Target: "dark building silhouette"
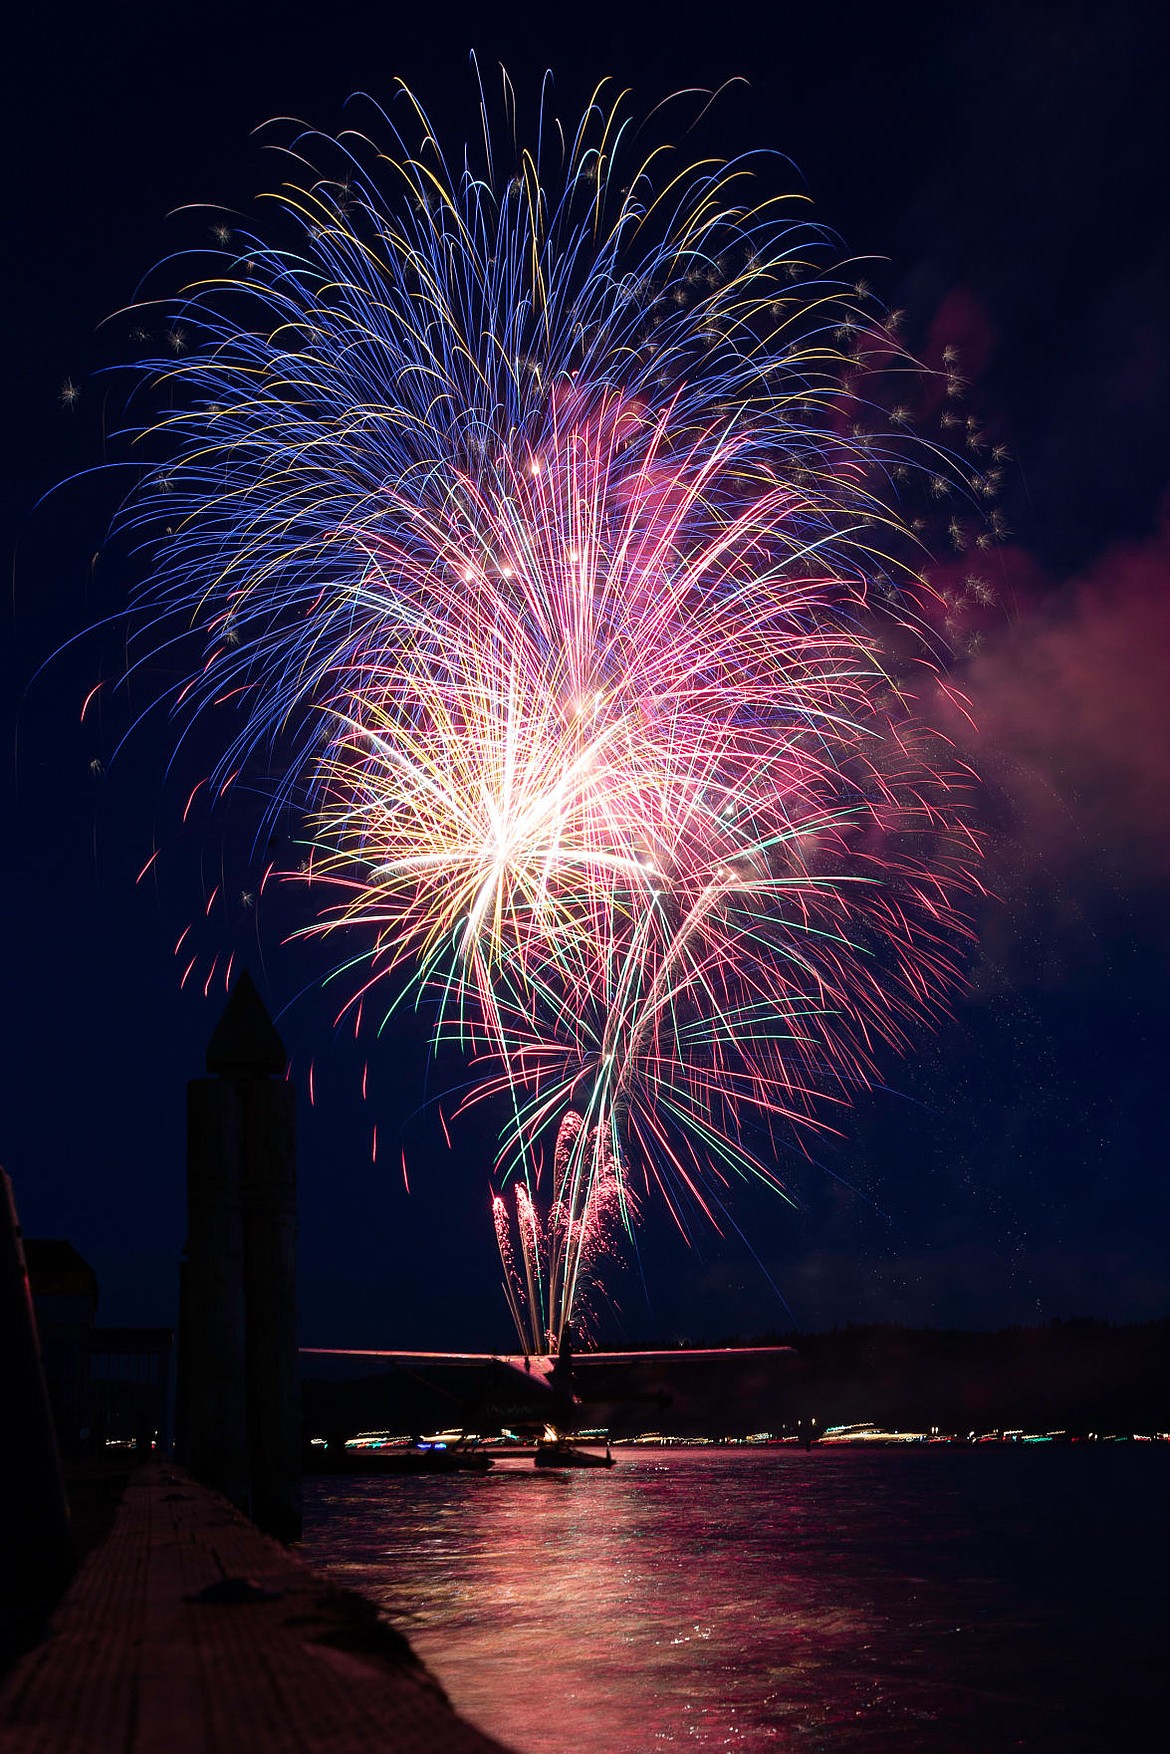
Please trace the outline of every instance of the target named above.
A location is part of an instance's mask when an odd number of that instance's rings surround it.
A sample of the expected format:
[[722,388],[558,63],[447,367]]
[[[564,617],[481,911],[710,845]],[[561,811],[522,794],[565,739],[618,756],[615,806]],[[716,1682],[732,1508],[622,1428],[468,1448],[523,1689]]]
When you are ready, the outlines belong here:
[[68,1462],[99,1455],[112,1446],[131,1448],[142,1454],[157,1450],[168,1453],[171,1445],[171,1374],[172,1330],[164,1328],[102,1328],[94,1325],[100,1291],[94,1270],[67,1239],[25,1239],[24,1251],[46,1382],[61,1458]]
[[28,1238],[23,1244],[45,1375],[62,1459],[72,1460],[90,1452],[92,1435],[89,1388],[91,1341],[98,1303],[98,1281],[92,1268],[68,1240]]
[[296,1339],[295,1246],[296,1237],[295,1092],[286,1078],[287,1052],[248,973],[240,975],[207,1048],[207,1076],[188,1085],[188,1237],[181,1277],[180,1372],[177,1437],[178,1456],[198,1479],[224,1493],[268,1532],[286,1541],[299,1537],[301,1522],[299,1403]]

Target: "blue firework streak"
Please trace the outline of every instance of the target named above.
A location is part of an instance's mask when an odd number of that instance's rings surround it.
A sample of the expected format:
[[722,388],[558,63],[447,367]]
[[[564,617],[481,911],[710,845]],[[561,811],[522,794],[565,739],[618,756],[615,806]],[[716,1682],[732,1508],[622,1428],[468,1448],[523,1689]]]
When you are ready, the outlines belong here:
[[[404,92],[424,146],[411,156],[397,128],[377,116],[400,156],[383,157],[364,135],[299,135],[285,151],[293,179],[268,199],[279,244],[246,233],[170,309],[169,337],[185,354],[144,361],[141,370],[172,407],[133,435],[141,449],[157,451],[119,522],[148,556],[135,606],[140,651],[154,663],[168,640],[202,639],[202,667],[179,686],[173,703],[185,718],[232,698],[240,722],[213,775],[214,789],[281,742],[276,801],[302,797],[334,728],[312,709],[363,667],[377,667],[402,639],[439,649],[446,632],[381,576],[370,555],[386,535],[428,564],[432,545],[413,529],[411,511],[442,514],[470,479],[489,497],[507,499],[514,459],[541,455],[569,395],[586,416],[609,400],[671,411],[671,441],[680,451],[735,431],[737,466],[715,485],[733,503],[780,476],[803,482],[799,521],[778,533],[788,548],[872,579],[891,574],[880,531],[903,534],[873,486],[886,447],[849,438],[839,333],[874,337],[873,321],[846,305],[851,288],[813,275],[808,258],[829,248],[795,196],[749,205],[759,164],[681,166],[669,147],[639,157],[632,121],[595,99],[570,138],[544,114],[535,155],[509,141],[507,159],[486,138],[481,171],[445,163],[423,110]],[[654,428],[642,421],[624,437],[628,472]]]
[[598,94],[570,133],[543,110],[531,153],[509,133],[448,165],[423,110],[402,90],[419,149],[380,111],[373,134],[294,135],[269,223],[193,280],[172,320],[188,351],[144,367],[169,406],[137,436],[154,455],[121,520],[146,557],[136,613],[144,658],[199,647],[171,704],[181,723],[227,706],[235,717],[212,777],[213,793],[259,782],[266,821],[290,804],[309,813],[309,876],[326,887],[320,929],[352,931],[359,947],[342,972],[349,1004],[384,990],[380,1015],[407,990],[438,993],[441,1017],[487,1064],[476,1091],[508,1093],[503,1166],[539,1184],[543,1138],[558,1136],[556,1309],[539,1320],[555,1342],[569,1314],[599,1189],[627,1210],[627,1154],[671,1202],[709,1210],[702,1179],[712,1163],[776,1177],[743,1143],[747,1110],[769,1126],[808,1120],[826,1089],[841,1095],[873,1075],[878,1043],[901,1042],[907,1019],[937,1007],[953,982],[973,861],[961,779],[918,723],[917,701],[938,684],[938,660],[917,619],[910,538],[887,493],[889,473],[946,465],[883,436],[858,399],[866,361],[910,366],[850,286],[812,267],[831,247],[797,198],[765,196],[770,160],[687,165],[665,146],[646,152],[629,117]]

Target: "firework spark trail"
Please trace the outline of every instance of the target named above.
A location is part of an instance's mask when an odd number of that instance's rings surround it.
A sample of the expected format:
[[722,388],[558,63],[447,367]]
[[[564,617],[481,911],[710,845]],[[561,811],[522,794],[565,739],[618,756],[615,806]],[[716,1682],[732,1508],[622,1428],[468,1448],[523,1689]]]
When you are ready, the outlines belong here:
[[[229,699],[238,724],[210,781],[215,794],[266,767],[270,814],[291,801],[309,812],[312,931],[349,935],[345,1008],[435,996],[439,1035],[456,1034],[477,1061],[474,1101],[503,1091],[510,1107],[499,1167],[517,1176],[518,1266],[500,1203],[494,1209],[510,1307],[523,1338],[560,1334],[613,1209],[632,1220],[633,1174],[661,1193],[683,1225],[731,1172],[777,1177],[746,1131],[813,1122],[821,1100],[846,1098],[952,985],[974,859],[964,820],[965,777],[920,722],[941,662],[918,622],[909,541],[885,494],[887,473],[907,470],[905,446],[854,431],[862,341],[890,360],[891,338],[805,261],[825,240],[783,200],[747,203],[756,163],[678,167],[658,151],[638,160],[628,117],[594,100],[574,135],[544,124],[542,156],[487,145],[483,172],[449,170],[408,93],[425,145],[389,159],[362,136],[301,136],[289,151],[296,176],[276,199],[295,248],[253,237],[191,287],[182,314],[196,342],[160,374],[173,404],[154,429],[166,460],[147,472],[123,519],[152,561],[141,602],[145,654],[201,643],[175,706],[189,722]],[[543,1220],[535,1202],[549,1139],[554,1162]]]
[[[527,1184],[518,1181],[513,1192],[514,1233],[505,1198],[497,1193],[492,1202],[498,1248],[505,1273],[504,1292],[522,1343],[534,1352],[558,1351],[571,1317],[580,1332],[589,1318],[588,1293],[599,1286],[602,1266],[617,1253],[617,1242],[637,1212],[629,1190],[622,1186],[612,1152],[594,1133],[588,1141],[591,1173],[582,1176],[580,1144],[584,1130],[583,1118],[571,1109],[562,1118],[554,1145],[552,1187],[546,1212],[539,1213]],[[517,1269],[513,1233],[518,1239],[524,1274]]]
[[[351,886],[334,919],[385,933],[368,978],[374,985],[400,964],[478,998],[472,1017],[459,1005],[457,1029],[503,1068],[502,1085],[518,1100],[508,1145],[533,1174],[529,1148],[571,1103],[587,1102],[596,1127],[633,1136],[668,1199],[671,1176],[710,1217],[701,1184],[712,1151],[735,1164],[742,1106],[805,1121],[828,1083],[844,1091],[871,1076],[875,1041],[899,1041],[902,1022],[946,987],[956,918],[947,890],[963,870],[953,847],[948,870],[935,842],[946,839],[946,790],[926,785],[906,712],[864,627],[857,586],[760,561],[757,535],[777,513],[769,492],[711,533],[707,508],[680,470],[673,502],[631,560],[640,499],[618,494],[584,441],[559,493],[508,501],[541,557],[531,576],[554,583],[538,617],[513,612],[517,570],[510,560],[442,602],[449,642],[460,629],[467,648],[420,669],[408,658],[383,701],[352,698],[343,711],[353,733],[330,776],[318,823],[319,871]],[[575,597],[558,605],[552,592],[576,586],[563,529],[579,555],[595,527],[581,517],[582,479],[606,478],[589,509],[605,532],[591,546],[589,609],[605,618],[604,642],[590,621],[569,651],[529,637],[530,623],[572,626]],[[449,578],[465,584],[464,543],[445,543],[428,575],[433,600]],[[718,446],[702,454],[704,487],[725,458]],[[595,1170],[585,1156],[576,1161],[584,1201]],[[410,567],[397,555],[385,563],[401,583]],[[549,1286],[572,1297],[573,1274]],[[475,624],[486,601],[494,623]]]

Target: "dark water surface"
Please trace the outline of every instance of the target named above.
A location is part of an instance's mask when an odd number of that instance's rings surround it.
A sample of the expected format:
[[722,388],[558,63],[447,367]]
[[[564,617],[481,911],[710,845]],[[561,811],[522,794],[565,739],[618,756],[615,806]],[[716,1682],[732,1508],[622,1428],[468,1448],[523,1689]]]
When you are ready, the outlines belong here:
[[878,1751],[1143,1750],[1159,1746],[1166,1719],[1166,1524],[1170,1447],[1130,1444],[1111,1446],[918,1446],[893,1450],[619,1451],[615,1470],[547,1475],[519,1465],[475,1476],[307,1482],[305,1555],[309,1563],[375,1598],[405,1632],[463,1713],[524,1754],[648,1754],[667,1749]]

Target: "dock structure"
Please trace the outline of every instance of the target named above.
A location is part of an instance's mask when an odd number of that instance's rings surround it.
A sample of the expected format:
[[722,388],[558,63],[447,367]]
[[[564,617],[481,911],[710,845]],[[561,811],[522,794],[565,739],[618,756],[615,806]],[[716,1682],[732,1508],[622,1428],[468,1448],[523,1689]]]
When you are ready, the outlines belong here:
[[301,1524],[299,1383],[296,1332],[296,1143],[294,1086],[286,1080],[287,1052],[251,978],[242,971],[206,1048],[206,1076],[188,1084],[188,1235],[181,1279],[178,1405],[176,1454],[196,1479],[227,1496],[265,1531],[287,1542],[299,1538]]
[[25,1655],[0,1683],[0,1754],[320,1754],[509,1754],[508,1750],[461,1719],[403,1638],[382,1621],[372,1603],[313,1573],[219,1496],[168,1464],[148,1464],[132,1475],[112,1529],[85,1561],[53,1617],[46,1640]]

